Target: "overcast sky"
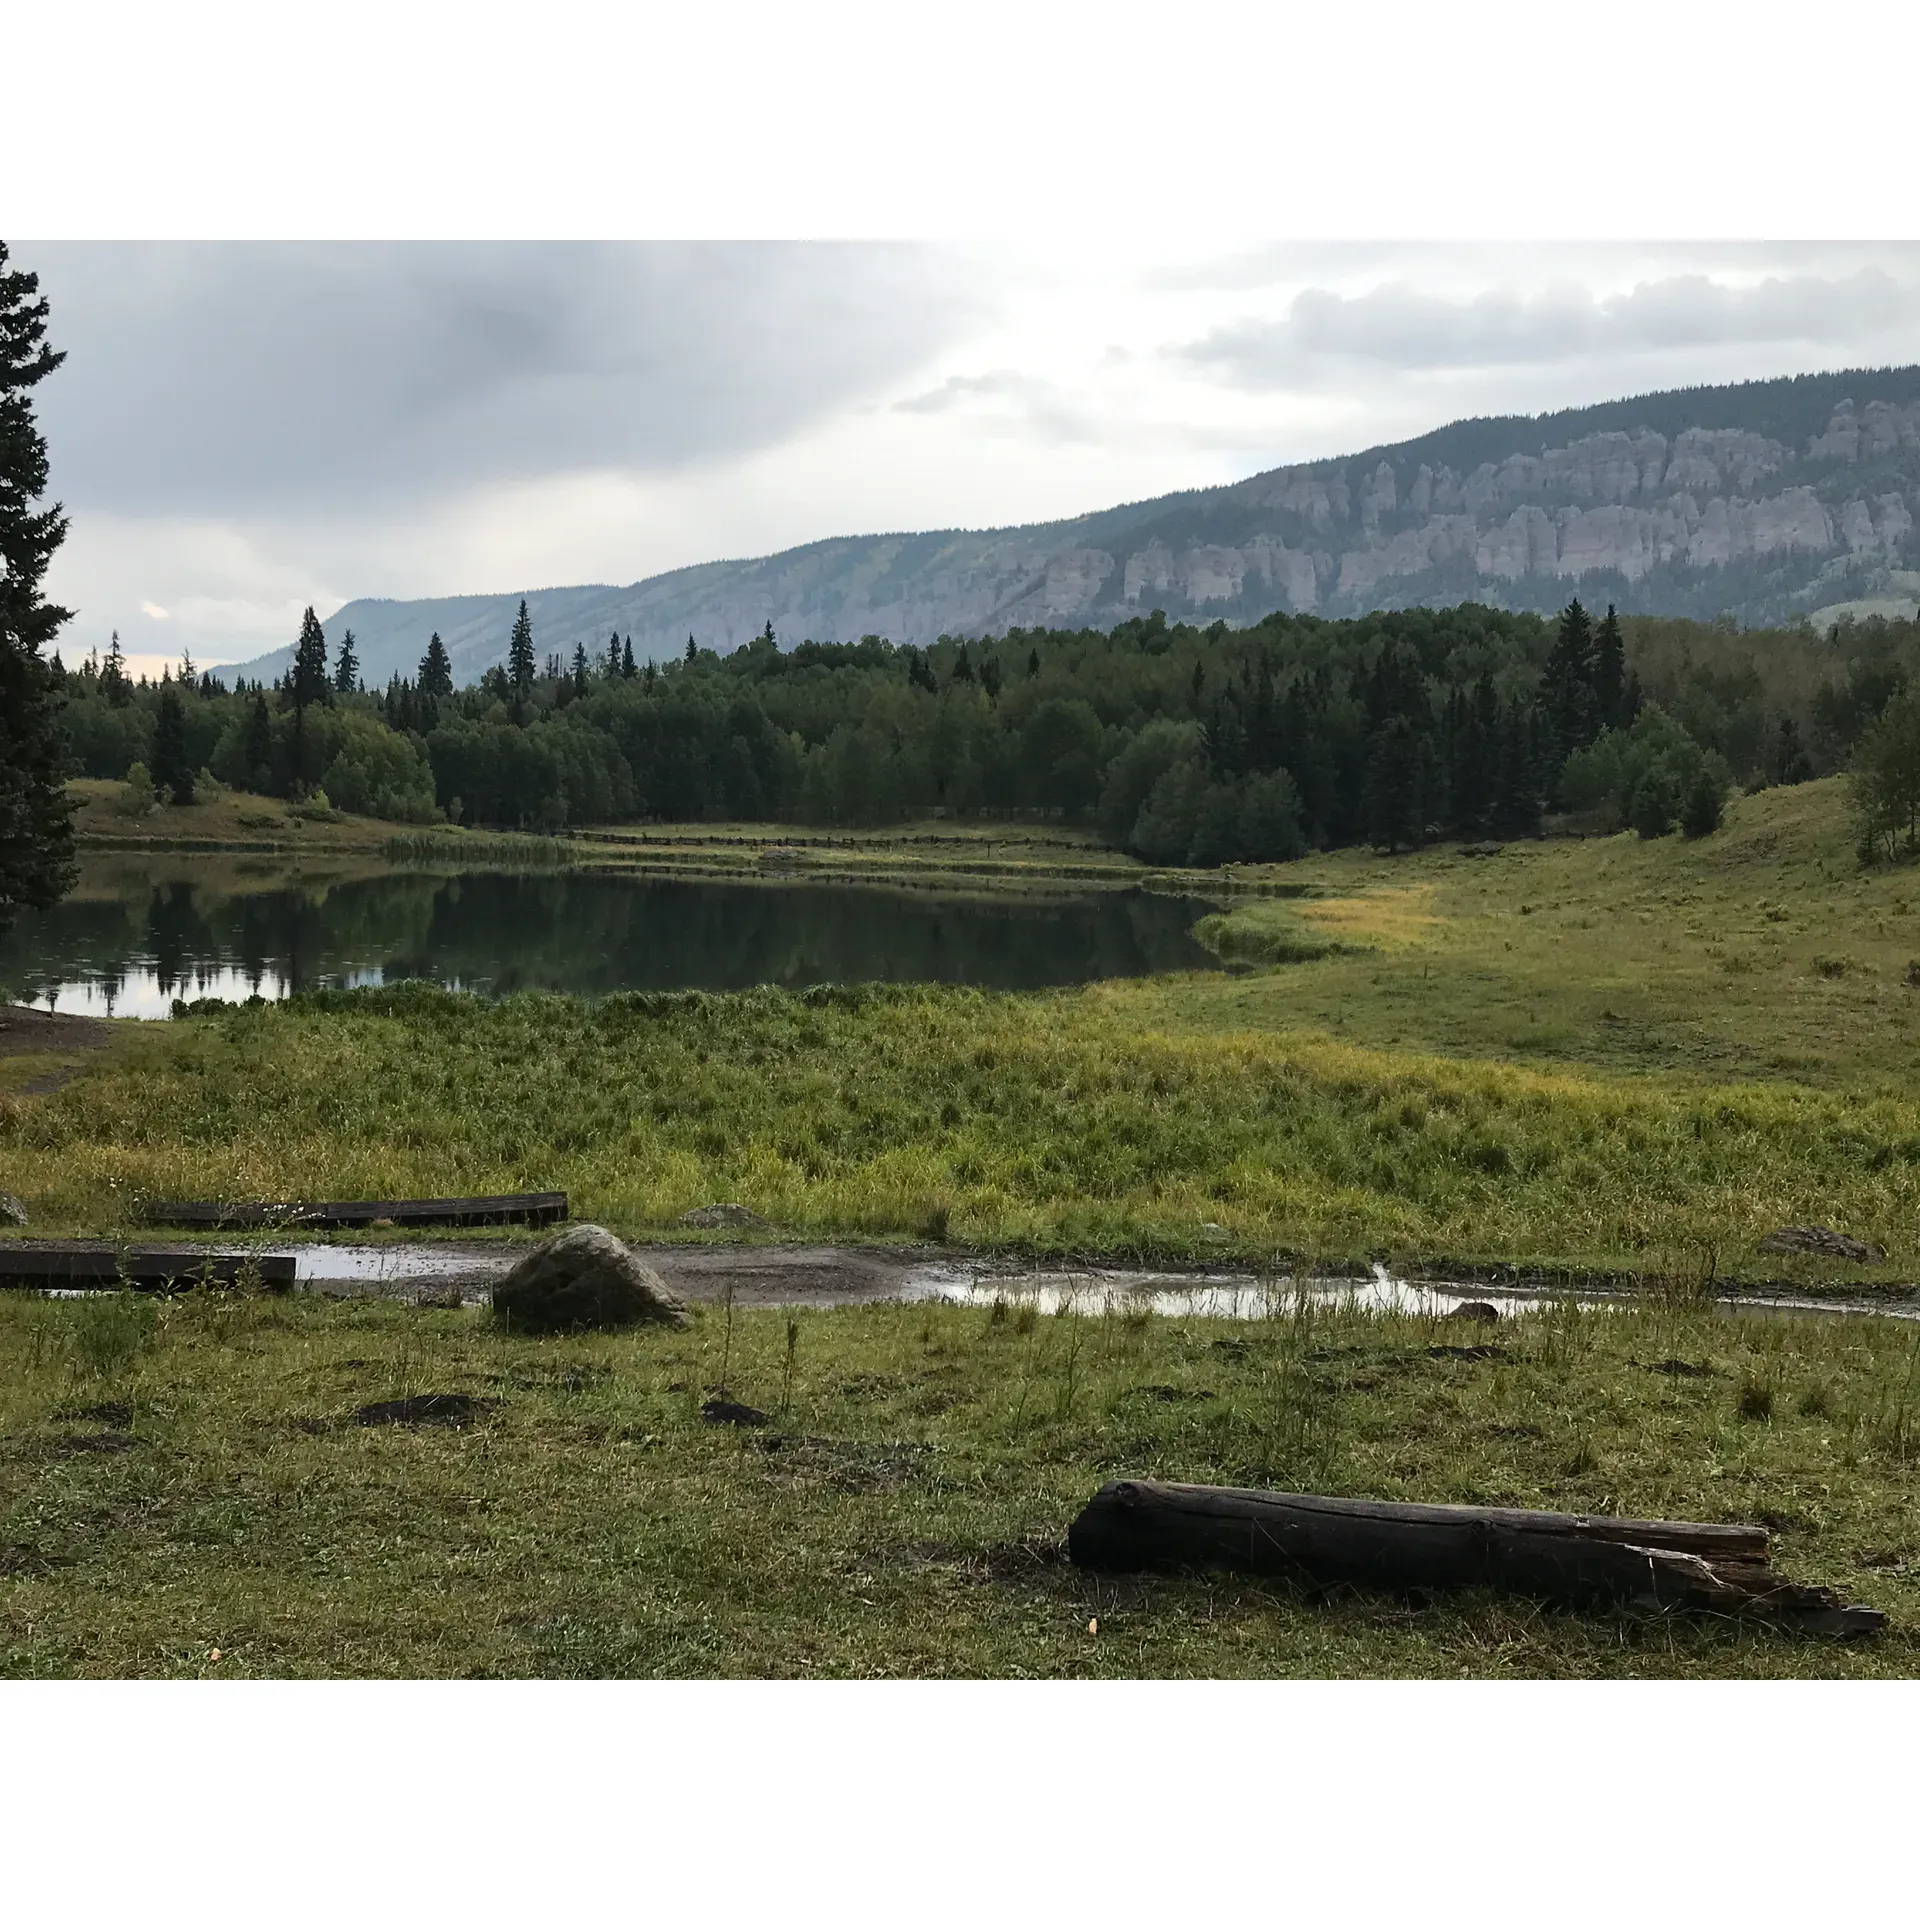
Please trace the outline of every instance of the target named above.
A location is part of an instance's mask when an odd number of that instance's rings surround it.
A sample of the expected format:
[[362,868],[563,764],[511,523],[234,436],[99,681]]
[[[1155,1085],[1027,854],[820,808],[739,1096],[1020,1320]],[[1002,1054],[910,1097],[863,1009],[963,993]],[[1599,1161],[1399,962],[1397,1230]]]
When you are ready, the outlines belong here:
[[62,646],[70,659],[117,628],[130,654],[233,661],[291,641],[306,603],[326,616],[346,600],[628,581],[691,562],[761,553],[836,533],[1003,524],[1058,517],[1404,437],[1466,414],[1540,411],[1662,387],[1920,358],[1920,249],[1910,245],[1292,245],[1133,253],[1101,245],[647,244],[17,244],[14,263],[40,272],[66,365],[38,391],[58,492],[74,521],[50,586],[77,614]]

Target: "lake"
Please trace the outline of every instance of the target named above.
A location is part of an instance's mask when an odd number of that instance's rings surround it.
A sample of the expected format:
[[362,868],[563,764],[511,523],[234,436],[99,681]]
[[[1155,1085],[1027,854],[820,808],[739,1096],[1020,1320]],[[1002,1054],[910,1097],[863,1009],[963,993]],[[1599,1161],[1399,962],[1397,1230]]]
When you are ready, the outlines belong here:
[[306,884],[146,870],[123,860],[90,867],[75,895],[46,914],[27,914],[0,946],[0,992],[69,1012],[165,1018],[175,999],[282,997],[290,992],[424,980],[490,995],[537,989],[593,997],[621,991],[894,981],[1029,989],[1218,964],[1190,933],[1207,902],[1129,889],[1071,895],[959,894],[829,882],[720,882],[572,873],[392,873]]

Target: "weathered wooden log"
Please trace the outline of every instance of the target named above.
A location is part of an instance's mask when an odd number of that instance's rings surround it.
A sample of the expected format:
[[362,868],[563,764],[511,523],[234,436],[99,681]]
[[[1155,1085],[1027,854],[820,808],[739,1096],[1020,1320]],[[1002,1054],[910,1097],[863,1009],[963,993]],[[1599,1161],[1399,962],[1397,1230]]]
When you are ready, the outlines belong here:
[[1484,1587],[1573,1603],[1622,1603],[1659,1610],[1688,1607],[1765,1616],[1807,1631],[1844,1637],[1879,1631],[1887,1622],[1875,1609],[1845,1605],[1829,1589],[1794,1586],[1772,1570],[1770,1540],[1765,1528],[1462,1506],[1348,1500],[1301,1494],[1144,1481],[1114,1481],[1103,1487],[1073,1522],[1068,1533],[1069,1556],[1078,1567],[1113,1572],[1209,1568],[1395,1591]]
[[563,1191],[490,1196],[405,1200],[255,1202],[147,1202],[138,1209],[144,1223],[208,1231],[300,1227],[363,1227],[372,1225],[470,1227],[516,1224],[539,1226],[559,1224],[568,1219],[568,1196]]
[[281,1292],[292,1287],[296,1277],[295,1255],[213,1253],[189,1247],[120,1248],[98,1240],[0,1244],[0,1287],[109,1289],[124,1284],[140,1288],[212,1284],[229,1286],[253,1282]]

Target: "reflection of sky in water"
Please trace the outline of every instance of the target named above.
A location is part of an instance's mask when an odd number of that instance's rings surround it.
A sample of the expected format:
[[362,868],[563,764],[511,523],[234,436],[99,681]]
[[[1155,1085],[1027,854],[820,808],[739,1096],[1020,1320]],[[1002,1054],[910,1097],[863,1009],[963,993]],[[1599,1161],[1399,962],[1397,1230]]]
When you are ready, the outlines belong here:
[[1496,1298],[1501,1314],[1531,1310],[1551,1300],[1553,1295],[1459,1292],[1409,1283],[1378,1269],[1371,1278],[1294,1281],[1191,1280],[1172,1275],[1148,1275],[1103,1271],[1028,1281],[940,1275],[912,1277],[905,1290],[908,1299],[942,1299],[970,1305],[990,1305],[998,1297],[1015,1306],[1031,1303],[1041,1313],[1102,1314],[1148,1311],[1159,1315],[1256,1320],[1289,1314],[1304,1304],[1349,1307],[1379,1312],[1442,1315],[1471,1300]]
[[[180,976],[150,968],[130,968],[114,974],[69,980],[37,989],[29,1005],[46,1006],[61,1013],[120,1018],[161,1019],[169,1017],[174,1001],[208,998],[241,1003],[256,994],[270,1001],[288,996],[288,978],[278,967],[253,970],[229,966],[192,967]],[[382,969],[355,969],[317,983],[329,987],[379,986],[385,982]]]

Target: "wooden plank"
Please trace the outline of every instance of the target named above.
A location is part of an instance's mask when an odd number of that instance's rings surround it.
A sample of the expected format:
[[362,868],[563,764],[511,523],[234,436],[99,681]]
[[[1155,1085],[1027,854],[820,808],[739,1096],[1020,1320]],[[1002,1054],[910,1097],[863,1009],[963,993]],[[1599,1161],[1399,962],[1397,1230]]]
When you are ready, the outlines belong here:
[[568,1219],[568,1196],[564,1191],[490,1196],[405,1200],[257,1202],[148,1202],[141,1205],[138,1215],[145,1223],[210,1231],[297,1227],[361,1227],[385,1224],[400,1226],[480,1227],[514,1224],[540,1226],[560,1224]]
[[74,1241],[0,1244],[0,1287],[33,1288],[111,1288],[126,1284],[139,1288],[197,1285],[206,1282],[229,1286],[253,1282],[281,1292],[293,1287],[297,1264],[295,1255],[218,1253],[190,1247],[116,1247],[110,1243]]
[[1392,1590],[1486,1587],[1556,1600],[1762,1613],[1816,1632],[1848,1636],[1884,1628],[1885,1616],[1871,1609],[1845,1606],[1827,1589],[1797,1587],[1780,1580],[1771,1568],[1769,1535],[1761,1528],[1474,1507],[1346,1500],[1311,1495],[1145,1481],[1114,1481],[1103,1487],[1071,1525],[1067,1542],[1075,1565],[1108,1572],[1209,1568]]

